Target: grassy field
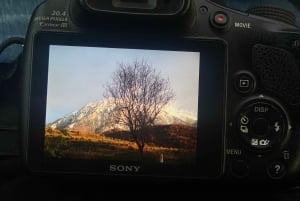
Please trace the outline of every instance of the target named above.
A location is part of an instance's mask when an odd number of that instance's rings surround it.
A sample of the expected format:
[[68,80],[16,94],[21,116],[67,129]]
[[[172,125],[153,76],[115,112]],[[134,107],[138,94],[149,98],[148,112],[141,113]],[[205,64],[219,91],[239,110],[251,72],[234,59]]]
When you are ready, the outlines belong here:
[[[45,153],[47,157],[77,159],[100,160],[129,161],[137,161],[141,160],[139,152],[135,143],[130,141],[111,138],[96,134],[83,134],[77,135],[73,133],[61,131],[60,133],[56,132],[46,133],[45,138]],[[143,157],[143,162],[171,164],[184,163],[193,163],[195,160],[195,154],[193,150],[188,150],[169,147],[162,147],[151,145],[145,145]]]

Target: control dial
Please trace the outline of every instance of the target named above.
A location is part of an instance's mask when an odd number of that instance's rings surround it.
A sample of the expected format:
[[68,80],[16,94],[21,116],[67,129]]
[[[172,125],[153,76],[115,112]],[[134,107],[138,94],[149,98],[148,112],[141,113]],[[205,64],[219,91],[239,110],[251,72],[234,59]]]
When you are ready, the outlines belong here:
[[278,7],[271,6],[267,5],[269,6],[258,6],[251,8],[247,10],[248,13],[264,17],[272,19],[286,23],[293,25],[296,25],[296,18],[294,14],[289,11]]
[[289,136],[291,128],[290,122],[287,113],[283,107],[279,103],[273,99],[265,97],[261,95],[257,98],[252,98],[245,103],[242,107],[238,114],[238,132],[241,138],[247,146],[255,150],[262,151],[270,150],[272,147],[279,146],[285,143]]

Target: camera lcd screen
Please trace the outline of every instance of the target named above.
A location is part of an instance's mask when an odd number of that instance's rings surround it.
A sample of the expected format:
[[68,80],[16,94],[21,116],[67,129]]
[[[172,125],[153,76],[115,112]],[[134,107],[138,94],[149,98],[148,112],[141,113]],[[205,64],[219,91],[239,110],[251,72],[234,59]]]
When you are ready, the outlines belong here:
[[50,45],[49,56],[47,101],[45,135],[45,156],[56,158],[95,160],[129,161],[158,164],[196,164],[197,124],[200,59],[200,52],[113,48]]
[[45,32],[35,35],[30,82],[28,114],[28,135],[26,160],[30,169],[39,172],[54,172],[111,175],[116,174],[142,175],[164,177],[195,177],[208,178],[217,177],[223,172],[224,162],[224,120],[226,97],[226,45],[220,41],[176,38],[117,35],[95,35]]

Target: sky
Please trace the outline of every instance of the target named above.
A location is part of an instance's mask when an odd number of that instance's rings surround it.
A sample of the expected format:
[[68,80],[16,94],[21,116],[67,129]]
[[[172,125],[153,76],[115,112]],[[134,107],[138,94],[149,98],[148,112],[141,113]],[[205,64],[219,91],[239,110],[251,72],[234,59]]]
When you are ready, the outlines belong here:
[[49,53],[48,87],[47,98],[47,108],[46,123],[50,123],[64,116],[81,108],[88,103],[102,100],[105,90],[104,86],[112,81],[112,75],[118,68],[118,63],[132,63],[137,60],[143,60],[147,62],[160,73],[163,78],[169,79],[171,87],[175,94],[175,98],[171,103],[181,110],[186,111],[196,116],[198,108],[198,91],[200,59],[200,52],[186,52],[172,51],[110,48],[69,46],[65,46],[51,45]]

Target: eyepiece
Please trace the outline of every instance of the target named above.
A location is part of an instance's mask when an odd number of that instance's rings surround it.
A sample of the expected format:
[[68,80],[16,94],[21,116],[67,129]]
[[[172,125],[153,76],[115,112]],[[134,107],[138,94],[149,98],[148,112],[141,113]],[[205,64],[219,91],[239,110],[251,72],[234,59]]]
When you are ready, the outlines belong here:
[[112,0],[112,5],[117,8],[121,8],[138,9],[155,9],[157,6],[157,0]]
[[97,14],[109,13],[118,14],[141,15],[147,15],[154,16],[152,15],[161,16],[176,16],[181,14],[186,8],[189,4],[189,0],[100,0],[102,1],[96,0],[79,0],[80,4],[84,8],[88,11]]

